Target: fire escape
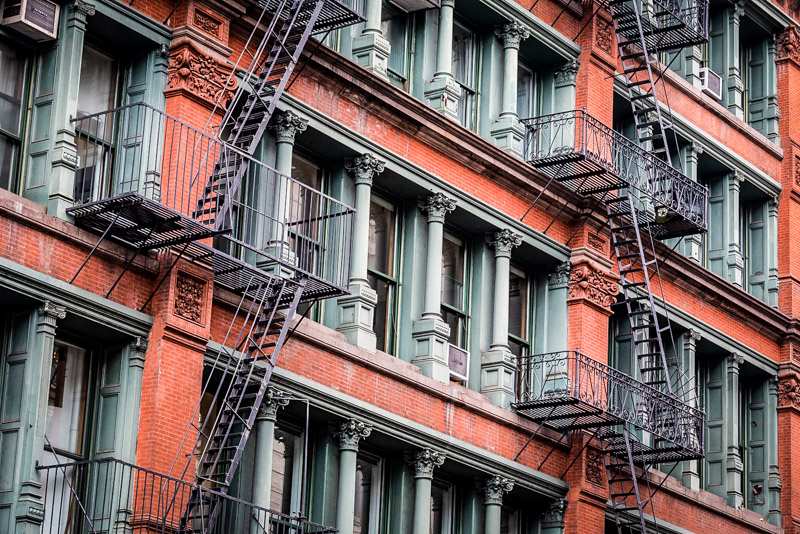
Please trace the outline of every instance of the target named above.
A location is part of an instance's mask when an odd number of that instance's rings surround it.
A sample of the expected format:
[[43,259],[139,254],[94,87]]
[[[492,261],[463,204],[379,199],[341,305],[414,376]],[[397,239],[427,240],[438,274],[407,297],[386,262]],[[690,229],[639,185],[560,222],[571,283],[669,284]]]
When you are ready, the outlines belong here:
[[45,481],[45,530],[51,532],[149,531],[186,533],[243,532],[336,532],[300,517],[290,517],[229,496],[229,490],[281,350],[291,335],[291,324],[301,304],[346,294],[353,209],[265,165],[253,156],[310,37],[365,20],[338,0],[268,0],[259,7],[261,14],[233,72],[243,80],[231,103],[227,105],[221,122],[210,133],[188,125],[142,102],[74,119],[80,162],[75,181],[74,206],[68,210],[77,225],[101,235],[72,281],[77,277],[105,238],[133,249],[132,255],[106,296],[112,293],[138,254],[154,250],[165,253],[170,265],[141,309],[145,308],[181,258],[206,266],[214,272],[214,283],[238,295],[240,300],[199,397],[212,397],[211,408],[197,406],[169,473],[157,473],[113,458],[39,467]]
[[637,378],[618,371],[579,352],[571,351],[525,357],[521,363],[515,407],[519,414],[539,424],[561,431],[593,431],[604,453],[610,497],[618,533],[648,532],[648,515],[655,521],[653,498],[659,487],[651,487],[648,469],[704,457],[705,415],[697,406],[695,379],[680,368],[668,315],[664,298],[656,246],[657,239],[674,238],[707,231],[708,189],[686,177],[674,164],[677,145],[672,129],[670,108],[661,101],[666,93],[658,61],[659,53],[702,43],[708,36],[708,0],[604,0],[601,6],[610,10],[637,138],[631,141],[580,109],[526,120],[526,161],[553,180],[562,183],[606,212],[621,285],[621,305],[628,314],[632,336],[632,356],[638,365]]

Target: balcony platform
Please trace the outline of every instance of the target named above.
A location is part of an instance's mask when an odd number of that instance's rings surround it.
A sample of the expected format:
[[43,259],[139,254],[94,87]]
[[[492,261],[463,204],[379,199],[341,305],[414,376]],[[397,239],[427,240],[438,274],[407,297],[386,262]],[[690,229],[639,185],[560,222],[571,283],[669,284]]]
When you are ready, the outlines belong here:
[[700,458],[704,456],[705,413],[630,377],[577,351],[563,351],[520,358],[516,400],[512,405],[520,416],[562,432],[602,427],[607,427],[603,432],[611,452],[624,452],[624,441],[614,427],[625,425],[649,438],[635,443],[634,450],[645,463],[658,463]]
[[[324,3],[312,30],[312,34],[318,34],[366,21],[363,14],[358,13],[343,3],[337,0],[326,0]],[[301,9],[295,21],[295,28],[301,28],[307,25],[317,0],[302,0],[309,7]],[[278,9],[279,0],[262,0],[261,5],[274,12]],[[286,19],[290,16],[293,3],[289,1],[283,9],[282,18]]]
[[[699,233],[707,231],[708,191],[706,187],[689,179],[679,171],[640,146],[581,110],[574,110],[521,121],[526,126],[525,157],[527,162],[548,176],[567,185],[579,194],[601,200],[615,196],[620,189],[632,188],[639,200],[649,203],[649,209],[642,209],[639,216],[640,225],[655,237],[663,239]],[[665,208],[666,214],[657,215],[656,208]]]
[[[641,12],[642,28],[646,44],[650,53],[681,49],[690,46],[704,44],[708,39],[708,0],[651,0],[647,2],[639,2],[639,9],[646,8]],[[610,10],[617,19],[618,31],[628,40],[640,39],[635,9],[633,2],[639,0],[603,0],[601,3]]]

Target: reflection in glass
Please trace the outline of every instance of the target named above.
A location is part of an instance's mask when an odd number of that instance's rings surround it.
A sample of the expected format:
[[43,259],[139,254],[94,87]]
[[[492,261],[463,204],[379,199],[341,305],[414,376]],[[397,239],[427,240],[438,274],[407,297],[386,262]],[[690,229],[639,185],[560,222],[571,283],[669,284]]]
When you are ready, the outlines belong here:
[[87,406],[88,358],[85,351],[74,347],[56,346],[53,352],[48,399],[47,420],[45,432],[53,448],[62,451],[74,454],[81,454],[83,447],[85,419]]

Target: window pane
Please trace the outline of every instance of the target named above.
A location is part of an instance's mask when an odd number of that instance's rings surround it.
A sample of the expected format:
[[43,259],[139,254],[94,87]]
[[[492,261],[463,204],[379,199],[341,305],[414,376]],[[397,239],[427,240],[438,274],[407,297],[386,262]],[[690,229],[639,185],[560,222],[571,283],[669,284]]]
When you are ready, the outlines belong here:
[[381,479],[380,460],[367,459],[359,455],[357,462],[355,497],[354,534],[377,534],[379,525]]
[[512,271],[510,274],[509,287],[509,333],[522,339],[527,339],[527,319],[528,297],[528,286],[526,278],[517,272]]
[[500,534],[518,534],[519,531],[518,526],[519,521],[517,511],[504,507],[501,509],[501,519]]
[[12,182],[12,172],[14,164],[15,154],[18,146],[17,142],[2,135],[0,135],[0,188],[7,190],[11,188]]
[[517,105],[517,113],[520,118],[530,118],[536,115],[534,108],[534,76],[531,70],[519,64],[518,69]]
[[455,21],[453,28],[453,74],[457,81],[473,88],[474,84],[475,48],[475,36],[471,31]]
[[[116,87],[116,72],[113,59],[89,46],[85,46],[83,50],[79,85],[77,117],[94,114],[114,107]],[[101,123],[106,118],[101,116],[99,119],[101,122],[92,126],[92,133],[106,131],[105,125]]]
[[368,280],[371,287],[376,291],[378,300],[374,313],[374,324],[373,328],[377,338],[377,348],[386,352],[390,352],[390,346],[388,346],[391,342],[390,333],[394,328],[394,320],[392,312],[392,295],[391,293],[393,285],[383,279],[372,274],[368,274]]
[[391,47],[391,52],[388,59],[387,67],[391,75],[390,80],[403,89],[407,75],[408,51],[408,33],[407,29],[408,25],[409,15],[388,3],[384,3],[382,7],[382,12],[381,31],[384,37],[388,40]]
[[369,237],[368,252],[368,267],[390,276],[394,276],[393,267],[395,224],[395,213],[393,208],[373,200],[370,205]]
[[299,437],[280,428],[276,428],[275,432],[272,465],[272,472],[270,502],[270,509],[286,514],[292,514],[292,495],[295,464],[296,448]]
[[455,345],[463,349],[466,349],[466,318],[461,314],[457,313],[445,308],[442,308],[441,312],[443,319],[450,327],[450,342]]
[[431,491],[431,534],[451,534],[453,529],[453,496],[452,485],[439,481],[434,481]]
[[6,44],[0,43],[0,129],[18,136],[20,132],[20,121],[23,91],[24,71],[24,62],[16,52]]
[[464,246],[462,241],[452,236],[445,234],[443,242],[442,253],[443,258],[442,263],[442,302],[459,309],[464,309],[464,301],[463,297],[464,289],[465,271]]
[[85,420],[88,376],[88,358],[85,351],[71,347],[58,346],[54,348],[50,379],[47,414],[46,435],[54,448],[80,455],[83,445],[83,433]]

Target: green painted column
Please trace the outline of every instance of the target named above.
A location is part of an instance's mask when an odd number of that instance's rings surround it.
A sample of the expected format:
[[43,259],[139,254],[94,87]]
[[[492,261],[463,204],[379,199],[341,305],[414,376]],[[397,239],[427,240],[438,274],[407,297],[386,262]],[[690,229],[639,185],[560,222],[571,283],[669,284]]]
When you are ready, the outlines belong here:
[[767,105],[765,115],[765,131],[763,132],[769,140],[780,146],[781,140],[779,130],[780,109],[778,104],[777,85],[777,66],[775,61],[777,56],[777,38],[773,34],[769,39],[767,45],[767,56],[765,61],[766,95]]
[[435,109],[446,116],[454,120],[458,120],[458,109],[461,92],[461,88],[452,76],[453,17],[455,0],[442,0],[439,13],[438,36],[435,73],[433,79],[425,84],[424,95],[427,102]]
[[779,280],[778,275],[778,211],[780,196],[774,196],[768,202],[767,210],[768,214],[766,232],[768,258],[766,258],[767,272],[767,278],[766,301],[770,306],[777,307],[778,303]]
[[765,421],[766,425],[765,434],[767,441],[766,451],[767,457],[765,462],[768,466],[767,497],[766,501],[768,512],[768,519],[771,524],[782,527],[781,500],[782,482],[779,470],[778,443],[779,435],[777,410],[779,385],[778,376],[776,375],[769,378],[768,383],[768,391]]
[[128,345],[127,350],[128,370],[124,393],[127,409],[118,415],[122,418],[117,427],[125,430],[119,446],[120,454],[119,458],[130,463],[136,463],[136,446],[138,433],[142,388],[143,373],[145,362],[145,358],[149,345],[148,339],[143,337],[135,337]]
[[431,449],[424,449],[420,451],[405,451],[405,460],[411,466],[414,473],[415,483],[413,527],[412,534],[430,534],[431,524],[431,494],[433,470],[443,464],[445,460],[445,454]]
[[361,439],[368,437],[372,430],[371,426],[353,419],[342,422],[330,422],[330,430],[333,436],[338,442],[340,454],[339,459],[339,469],[336,517],[336,527],[340,534],[353,534],[354,528],[355,494],[357,459],[358,446]]
[[[278,410],[288,405],[289,401],[285,393],[269,386],[259,408],[254,427],[256,432],[254,466],[252,496],[252,501],[255,505],[265,508],[270,508],[272,468],[275,424]],[[265,526],[254,520],[250,530],[254,534],[262,534]]]
[[726,43],[728,48],[727,53],[728,63],[726,91],[727,89],[727,104],[728,110],[740,119],[744,120],[744,110],[743,103],[744,87],[741,74],[740,55],[740,28],[741,20],[744,14],[743,2],[739,1],[730,9],[728,14]]
[[503,86],[501,111],[497,120],[492,126],[491,135],[495,144],[508,151],[521,156],[522,152],[522,142],[524,138],[524,128],[520,122],[517,112],[517,86],[519,46],[522,40],[527,39],[530,35],[530,31],[516,20],[496,27],[494,34],[503,42]]
[[[683,352],[682,367],[688,374],[691,377],[689,387],[693,390],[697,388],[697,378],[694,372],[696,368],[696,357],[697,343],[701,338],[700,332],[690,329],[682,334],[682,348]],[[682,463],[682,471],[681,475],[682,485],[695,491],[700,491],[700,465],[698,460],[687,460]],[[697,407],[695,402],[693,407]]]
[[419,200],[418,205],[426,215],[428,224],[426,258],[424,303],[421,318],[414,323],[412,330],[412,337],[414,341],[414,355],[411,362],[421,368],[423,374],[449,384],[449,369],[447,349],[451,329],[442,319],[440,311],[441,305],[443,228],[446,214],[454,210],[457,202],[440,193],[436,193]]
[[739,390],[740,386],[739,374],[741,365],[744,361],[743,357],[736,353],[730,353],[726,359],[728,408],[726,419],[727,448],[726,463],[726,489],[728,505],[738,510],[743,507],[742,479],[743,475],[743,462],[739,448],[741,403]]
[[564,498],[554,500],[543,514],[541,522],[541,529],[540,534],[563,534],[564,530],[564,518],[568,503]]
[[[698,168],[699,156],[705,151],[700,143],[692,142],[685,147],[683,155],[684,167],[684,174],[693,181],[698,181]],[[701,262],[702,246],[703,234],[693,234],[685,237],[682,246],[682,251],[684,255],[696,262]]]
[[351,255],[351,268],[349,286],[351,294],[338,298],[339,315],[337,330],[344,333],[348,342],[373,352],[376,350],[376,335],[374,331],[374,312],[377,301],[377,294],[368,281],[369,224],[370,220],[370,205],[371,191],[374,177],[383,172],[386,163],[377,159],[373,154],[366,153],[362,155],[345,162],[345,168],[353,178],[355,183],[355,213]]
[[553,112],[556,113],[573,110],[575,107],[575,103],[577,80],[577,75],[579,70],[580,64],[577,60],[570,60],[556,69],[554,73],[554,93]]
[[25,365],[23,404],[20,423],[23,437],[19,452],[20,480],[19,495],[16,508],[16,532],[38,532],[43,518],[43,508],[40,477],[35,464],[43,460],[43,450],[46,444],[45,433],[53,356],[55,335],[58,321],[66,318],[66,308],[49,301],[44,301],[35,314],[35,331],[29,342],[29,358]]
[[482,491],[484,496],[484,534],[500,534],[501,524],[502,502],[504,494],[509,492],[513,489],[514,483],[512,480],[498,475],[497,475],[478,481],[478,489]]
[[391,47],[389,42],[383,35],[380,28],[382,11],[382,0],[366,0],[366,22],[361,34],[352,41],[352,54],[358,64],[377,75],[388,80],[387,65],[389,56],[391,52]]
[[701,46],[690,46],[683,51],[685,60],[685,66],[684,73],[685,79],[697,89],[701,89],[701,82],[699,74],[699,70],[703,65],[703,54]]
[[[75,142],[75,129],[69,118],[77,115],[77,107],[84,38],[88,18],[96,14],[94,5],[81,0],[65,4],[66,23],[58,44],[57,59],[56,94],[61,95],[53,100],[51,124],[53,139],[53,149],[49,174],[49,181],[45,185],[47,192],[47,213],[66,220],[66,209],[72,206],[75,171],[78,164],[77,149]],[[36,113],[43,113],[45,109],[39,109]]]
[[739,219],[740,217],[740,193],[742,178],[738,171],[733,171],[726,176],[727,188],[726,212],[728,236],[726,261],[727,267],[727,280],[732,283],[740,287],[744,287],[744,263],[741,248],[741,240]]
[[516,363],[515,358],[510,351],[508,343],[509,285],[511,251],[522,243],[522,236],[506,228],[494,232],[487,236],[486,241],[495,252],[495,273],[493,303],[493,315],[491,344],[489,350],[482,359],[481,368],[481,392],[488,397],[493,404],[509,409],[514,397]]

